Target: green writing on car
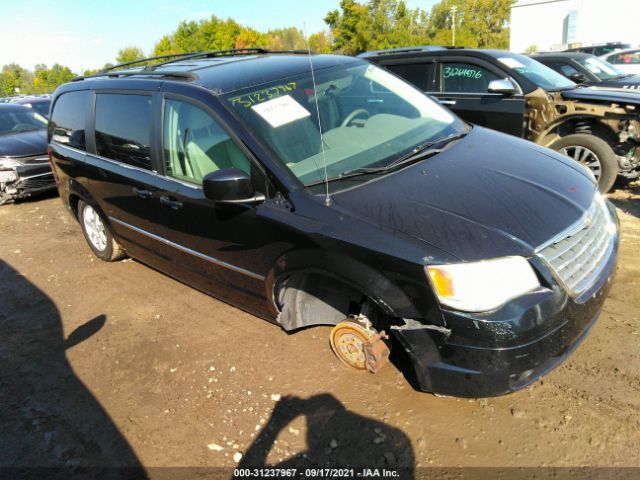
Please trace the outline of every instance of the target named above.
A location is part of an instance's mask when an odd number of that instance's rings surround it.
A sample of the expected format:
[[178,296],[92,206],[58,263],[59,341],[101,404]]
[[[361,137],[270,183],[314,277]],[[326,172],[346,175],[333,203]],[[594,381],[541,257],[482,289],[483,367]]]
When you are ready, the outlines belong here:
[[469,78],[478,79],[482,78],[482,72],[483,71],[469,68],[451,67],[448,66],[444,68],[444,78],[461,77]]
[[252,106],[283,95],[295,90],[296,86],[296,82],[288,82],[290,83],[280,85],[257,91],[231,98],[229,100],[232,104],[232,106],[241,105],[246,108],[252,107]]

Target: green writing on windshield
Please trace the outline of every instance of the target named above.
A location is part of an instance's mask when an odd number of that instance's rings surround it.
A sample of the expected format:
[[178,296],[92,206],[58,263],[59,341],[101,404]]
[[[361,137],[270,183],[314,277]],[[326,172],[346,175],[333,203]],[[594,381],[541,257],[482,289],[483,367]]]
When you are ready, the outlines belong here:
[[252,107],[252,106],[263,102],[286,94],[296,89],[296,82],[291,82],[289,83],[275,86],[265,89],[234,97],[229,99],[233,107],[240,106],[247,108]]

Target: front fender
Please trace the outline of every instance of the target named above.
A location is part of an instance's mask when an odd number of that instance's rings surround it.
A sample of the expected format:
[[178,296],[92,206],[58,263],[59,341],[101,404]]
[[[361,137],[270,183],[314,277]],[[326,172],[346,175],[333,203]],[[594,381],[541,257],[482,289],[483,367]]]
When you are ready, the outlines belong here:
[[273,300],[272,305],[274,315],[279,315],[279,311],[277,299],[279,291],[284,281],[297,273],[316,273],[331,277],[356,289],[370,298],[387,314],[399,317],[412,318],[421,317],[409,296],[383,273],[359,260],[345,254],[317,249],[302,249],[288,252],[279,257],[274,266],[267,275],[265,280],[266,296]]

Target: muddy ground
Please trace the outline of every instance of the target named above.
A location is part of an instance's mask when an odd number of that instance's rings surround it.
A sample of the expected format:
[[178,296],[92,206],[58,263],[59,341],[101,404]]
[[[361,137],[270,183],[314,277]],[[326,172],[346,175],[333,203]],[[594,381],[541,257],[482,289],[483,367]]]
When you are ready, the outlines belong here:
[[347,370],[333,356],[328,346],[328,328],[316,328],[288,335],[275,326],[207,296],[131,259],[113,264],[102,263],[91,254],[77,225],[55,197],[0,207],[0,466],[143,466],[153,478],[163,471],[150,468],[171,466],[230,467],[237,465],[340,465],[355,462],[368,466],[557,466],[640,466],[640,185],[610,195],[619,209],[622,233],[620,261],[612,292],[593,331],[567,362],[527,389],[503,397],[473,400],[437,397],[413,390],[403,375],[392,365],[375,375]]

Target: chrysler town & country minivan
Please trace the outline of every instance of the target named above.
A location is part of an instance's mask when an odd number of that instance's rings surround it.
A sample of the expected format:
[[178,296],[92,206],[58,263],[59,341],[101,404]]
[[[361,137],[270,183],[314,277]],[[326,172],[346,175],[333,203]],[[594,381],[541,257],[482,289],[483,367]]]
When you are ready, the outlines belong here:
[[113,262],[126,254],[203,291],[281,326],[289,332],[317,325],[333,325],[329,341],[339,360],[353,368],[375,372],[387,361],[390,347],[409,357],[418,389],[436,393],[472,397],[504,394],[530,384],[565,359],[585,337],[598,316],[611,284],[618,248],[617,219],[613,207],[599,194],[592,173],[575,161],[524,140],[468,124],[396,75],[358,58],[246,49],[188,55],[142,66],[107,71],[63,85],[55,92],[49,129],[50,155],[62,200],[78,220],[91,249],[101,259]]

